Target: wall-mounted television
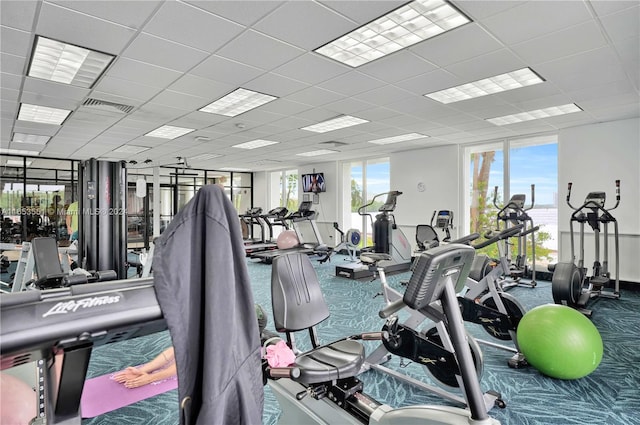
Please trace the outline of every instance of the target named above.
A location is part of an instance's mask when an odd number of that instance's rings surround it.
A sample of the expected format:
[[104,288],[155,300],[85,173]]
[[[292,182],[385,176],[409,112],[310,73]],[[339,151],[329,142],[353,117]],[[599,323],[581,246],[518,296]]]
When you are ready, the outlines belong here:
[[308,193],[310,192],[313,193],[325,192],[326,190],[324,175],[323,173],[312,173],[310,174],[304,174],[301,176],[302,182],[302,186],[303,192]]

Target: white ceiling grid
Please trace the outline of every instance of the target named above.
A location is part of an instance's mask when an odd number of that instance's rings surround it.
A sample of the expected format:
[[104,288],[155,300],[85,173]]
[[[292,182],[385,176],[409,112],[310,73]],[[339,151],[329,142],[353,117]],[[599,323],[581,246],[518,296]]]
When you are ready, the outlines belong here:
[[[164,1],[0,0],[0,28],[1,148],[39,150],[42,157],[153,160],[153,164],[174,163],[176,156],[221,155],[215,158],[188,162],[198,168],[234,167],[255,170],[278,169],[331,160],[354,159],[429,146],[465,143],[550,132],[566,127],[640,116],[640,5],[639,1],[561,0],[518,1],[452,0],[452,4],[472,19],[470,23],[354,69],[313,52],[317,48],[402,5],[405,1],[350,0],[252,1]],[[94,87],[86,89],[26,76],[36,34],[116,56]],[[427,98],[425,94],[523,68],[530,67],[546,81],[540,84],[445,105]],[[201,108],[240,87],[279,98],[235,117],[199,112]],[[575,102],[583,112],[497,127],[485,119]],[[21,102],[72,110],[71,116],[60,126],[16,120]],[[300,128],[345,114],[371,121],[318,135]],[[144,136],[162,125],[192,128],[196,130],[173,140]],[[10,142],[14,132],[53,137],[45,146]],[[427,137],[382,146],[367,141],[409,133],[424,133]],[[87,98],[133,106],[129,114],[112,109],[82,106]],[[271,140],[278,144],[250,150],[231,147],[255,139]],[[123,146],[142,146],[150,149],[135,155],[113,152]],[[296,154],[328,148],[339,152],[325,156],[303,157]],[[333,141],[346,143],[337,147],[321,143]]]

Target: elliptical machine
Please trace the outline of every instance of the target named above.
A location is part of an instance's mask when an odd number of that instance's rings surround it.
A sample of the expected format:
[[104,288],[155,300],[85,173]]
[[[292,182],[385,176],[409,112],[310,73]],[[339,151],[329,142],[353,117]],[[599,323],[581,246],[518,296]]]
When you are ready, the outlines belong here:
[[[616,180],[616,204],[610,209],[605,208],[606,198],[606,192],[588,192],[583,204],[577,208],[573,207],[570,202],[572,183],[568,182],[568,193],[565,201],[573,211],[570,221],[571,247],[571,256],[572,262],[562,262],[549,266],[549,270],[553,271],[552,284],[552,294],[555,303],[569,306],[578,310],[587,316],[591,316],[592,311],[585,308],[588,301],[594,298],[601,297],[615,299],[620,299],[619,278],[619,237],[617,221],[609,212],[618,207],[620,200],[620,180]],[[593,229],[595,241],[594,259],[592,276],[588,276],[588,271],[584,264],[584,226],[586,222]],[[604,288],[612,282],[608,261],[608,223],[614,223],[615,267],[615,278],[612,290]],[[580,251],[578,261],[576,266],[574,239],[574,222],[580,223]],[[600,263],[600,233],[602,223],[604,230],[603,253],[603,261]]]
[[[531,184],[531,205],[525,209],[526,194],[516,194],[512,195],[509,201],[502,207],[497,206],[497,200],[498,186],[494,186],[493,204],[499,210],[496,217],[497,230],[500,231],[507,228],[521,224],[523,225],[521,233],[516,235],[517,241],[517,254],[515,260],[512,259],[509,240],[503,240],[506,255],[511,264],[508,276],[511,278],[511,282],[503,282],[503,289],[515,286],[527,286],[533,288],[536,286],[536,267],[535,244],[535,231],[528,232],[528,230],[534,228],[534,222],[527,212],[533,208],[535,203],[535,185]],[[532,264],[530,270],[527,264],[527,235],[531,234]],[[531,282],[521,282],[522,277],[526,276],[531,272]]]
[[[380,266],[384,268],[386,272],[402,272],[410,269],[412,261],[412,255],[411,246],[404,232],[397,226],[393,212],[396,208],[397,198],[403,193],[399,191],[390,191],[375,195],[368,204],[359,207],[358,214],[362,216],[368,216],[372,222],[373,236],[373,252],[391,255],[389,260],[381,262]],[[353,279],[359,279],[374,276],[374,271],[367,265],[361,262],[336,267],[336,275]],[[383,205],[378,208],[375,222],[367,212],[367,208],[375,203],[377,199],[386,195],[387,197]]]

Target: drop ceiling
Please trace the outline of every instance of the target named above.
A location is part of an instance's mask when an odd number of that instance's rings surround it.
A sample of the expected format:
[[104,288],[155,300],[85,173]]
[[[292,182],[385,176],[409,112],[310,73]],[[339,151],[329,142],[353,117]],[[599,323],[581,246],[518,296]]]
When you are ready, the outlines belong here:
[[[316,162],[356,159],[433,146],[470,143],[553,132],[563,128],[640,116],[640,3],[636,1],[452,1],[472,22],[354,69],[314,52],[317,48],[406,3],[394,1],[152,1],[0,1],[1,28],[1,148],[38,151],[41,157],[56,158],[152,161],[153,166],[175,162],[178,156],[187,158],[191,167],[213,169],[227,167],[254,171],[291,168]],[[114,55],[115,59],[92,87],[83,88],[26,76],[37,35]],[[541,84],[447,104],[428,99],[425,94],[527,67],[545,79]],[[202,108],[239,87],[278,97],[273,101],[234,117],[201,112]],[[578,104],[582,112],[501,126],[494,125],[486,119],[571,103]],[[61,126],[16,120],[21,103],[68,109],[73,111]],[[319,134],[300,129],[342,115],[349,115],[369,121],[355,126]],[[195,130],[172,141],[144,135],[162,125],[191,128]],[[12,142],[14,132],[52,137],[45,145]],[[418,133],[430,136],[391,144],[373,144],[368,141],[408,134]],[[256,149],[240,149],[232,146],[259,139],[278,143]],[[336,150],[333,154],[310,157],[297,154],[323,149]],[[149,148],[137,154],[126,153],[129,146]],[[216,158],[190,160],[206,154],[216,154]],[[104,103],[83,105],[90,98]],[[109,104],[127,105],[124,111]]]

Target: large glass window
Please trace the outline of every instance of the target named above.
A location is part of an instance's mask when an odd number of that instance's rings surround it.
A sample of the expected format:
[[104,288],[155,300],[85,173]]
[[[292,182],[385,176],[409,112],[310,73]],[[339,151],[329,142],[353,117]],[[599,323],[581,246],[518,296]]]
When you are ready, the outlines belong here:
[[371,225],[373,216],[377,213],[378,208],[384,203],[386,197],[381,197],[373,204],[366,209],[366,215],[362,216],[358,213],[360,207],[371,202],[376,195],[390,191],[390,163],[388,158],[381,158],[372,160],[353,162],[349,164],[349,168],[351,195],[351,218],[350,223],[347,223],[350,228],[354,228],[359,230],[363,233],[362,246],[368,246],[373,244],[372,237],[372,229]]
[[[465,150],[466,154],[466,161],[468,196],[466,200],[467,232],[477,232],[481,234],[498,227],[497,212],[515,196],[524,199],[524,208],[532,219],[535,226],[540,226],[540,230],[536,233],[536,262],[542,266],[557,259],[557,142],[555,136],[539,137],[506,141],[469,147]],[[497,256],[497,247],[491,246],[484,250],[491,256]],[[527,249],[527,262],[531,263],[533,257],[530,243]],[[534,185],[534,199],[532,199],[532,185]],[[514,243],[510,248],[517,249]]]

